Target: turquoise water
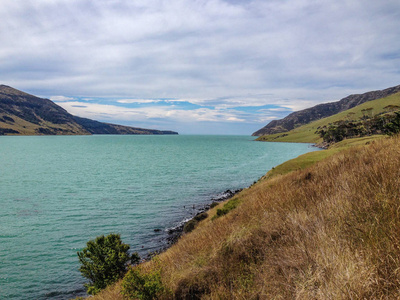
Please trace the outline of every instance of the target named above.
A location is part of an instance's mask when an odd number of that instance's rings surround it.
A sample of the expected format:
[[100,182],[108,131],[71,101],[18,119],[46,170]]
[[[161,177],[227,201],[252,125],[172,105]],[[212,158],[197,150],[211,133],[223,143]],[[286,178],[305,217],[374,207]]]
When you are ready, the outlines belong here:
[[[209,202],[211,198],[228,189],[232,190],[248,186],[276,165],[304,153],[318,150],[306,144],[270,143],[254,142],[252,137],[244,136],[47,136],[43,137],[0,137],[0,299],[68,299],[84,294],[83,286],[84,280],[78,271],[79,265],[76,252],[85,247],[87,241],[103,234],[120,233],[124,242],[130,244],[132,250],[139,251],[142,256],[165,245],[166,230],[178,224],[195,213],[197,208]],[[163,231],[155,232],[156,227]]]

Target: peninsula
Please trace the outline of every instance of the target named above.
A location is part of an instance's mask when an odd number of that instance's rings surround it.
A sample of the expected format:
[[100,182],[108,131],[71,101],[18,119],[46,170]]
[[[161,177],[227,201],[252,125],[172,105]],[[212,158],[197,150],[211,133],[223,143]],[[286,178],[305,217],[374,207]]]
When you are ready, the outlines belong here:
[[173,134],[178,134],[177,132],[138,128],[107,123],[100,122],[93,120],[72,115],[62,108],[50,100],[34,96],[5,85],[0,85],[0,135],[79,135],[102,134],[162,135]]

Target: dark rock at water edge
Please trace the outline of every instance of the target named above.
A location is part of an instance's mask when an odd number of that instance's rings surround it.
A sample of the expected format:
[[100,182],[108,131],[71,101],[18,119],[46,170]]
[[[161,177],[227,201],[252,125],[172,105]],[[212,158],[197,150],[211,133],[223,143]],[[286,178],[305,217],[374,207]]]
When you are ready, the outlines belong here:
[[[171,228],[167,230],[168,236],[166,239],[169,246],[177,242],[178,240],[185,232],[184,230],[186,225],[193,221],[199,222],[207,217],[206,213],[211,207],[214,203],[218,203],[222,202],[231,198],[235,195],[244,189],[240,189],[233,191],[228,189],[217,197],[215,198],[211,198],[209,203],[199,207],[194,217],[182,223],[175,227]],[[186,232],[190,232],[192,229]]]

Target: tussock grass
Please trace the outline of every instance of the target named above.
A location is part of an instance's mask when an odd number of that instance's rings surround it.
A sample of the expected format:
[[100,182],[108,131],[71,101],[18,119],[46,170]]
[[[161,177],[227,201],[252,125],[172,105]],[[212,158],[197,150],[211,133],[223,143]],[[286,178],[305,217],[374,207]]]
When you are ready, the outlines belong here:
[[[167,299],[400,299],[400,137],[374,140],[367,145],[351,147],[336,153],[310,167],[260,181],[237,195],[241,200],[237,207],[224,215],[212,220],[217,210],[223,208],[223,203],[210,210],[208,218],[199,223],[197,228],[184,236],[171,248],[157,257],[157,262],[148,262],[142,267],[150,272],[161,266],[162,283],[169,292],[158,297]],[[111,295],[99,299],[117,299],[118,289],[114,288],[115,298]]]
[[[100,293],[93,297],[94,296],[90,296],[89,299],[104,300],[111,300],[109,299],[118,300],[126,300],[120,292],[121,290],[121,281],[120,281],[115,284],[110,286],[105,289]],[[77,298],[74,300],[78,300],[82,298]]]
[[311,152],[301,155],[298,157],[287,161],[269,171],[263,178],[270,178],[279,175],[283,175],[296,170],[302,170],[306,168],[311,166],[317,162],[327,158],[341,151],[346,148],[357,146],[366,145],[377,139],[385,138],[388,136],[378,135],[369,136],[358,138],[346,139],[340,142],[336,143],[332,145],[327,149],[323,151],[319,151]]

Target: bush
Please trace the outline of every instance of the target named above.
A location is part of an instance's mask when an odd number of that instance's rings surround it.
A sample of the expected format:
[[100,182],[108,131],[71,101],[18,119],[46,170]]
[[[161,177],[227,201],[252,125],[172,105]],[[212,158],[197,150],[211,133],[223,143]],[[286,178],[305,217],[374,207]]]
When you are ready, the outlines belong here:
[[194,230],[196,226],[197,226],[199,222],[207,218],[208,216],[209,215],[205,212],[197,214],[193,219],[192,219],[185,223],[184,228],[183,226],[183,231],[184,233],[188,233]]
[[219,205],[219,202],[215,202],[215,201],[211,203],[210,208],[211,209]]
[[205,212],[201,213],[200,213],[195,216],[194,219],[195,220],[199,222],[207,218],[208,216],[209,215]]
[[193,231],[196,226],[198,222],[197,220],[193,219],[190,220],[184,224],[183,231],[184,233],[188,233],[192,231]]
[[122,294],[130,299],[136,299],[147,300],[156,299],[161,293],[165,291],[164,287],[161,280],[161,269],[159,268],[152,272],[146,274],[139,266],[132,269],[127,273],[122,282]]
[[212,218],[212,220],[225,215],[235,208],[242,202],[241,198],[233,198],[226,202],[221,209],[217,209],[216,215]]
[[130,246],[121,242],[120,234],[110,234],[106,236],[103,235],[98,237],[94,240],[87,242],[87,246],[81,251],[77,253],[81,266],[79,270],[85,278],[89,279],[89,283],[84,285],[87,289],[87,293],[93,295],[99,292],[100,290],[122,278],[126,271],[126,265],[129,260],[136,264],[139,260],[138,253],[134,253],[131,257],[128,253]]

